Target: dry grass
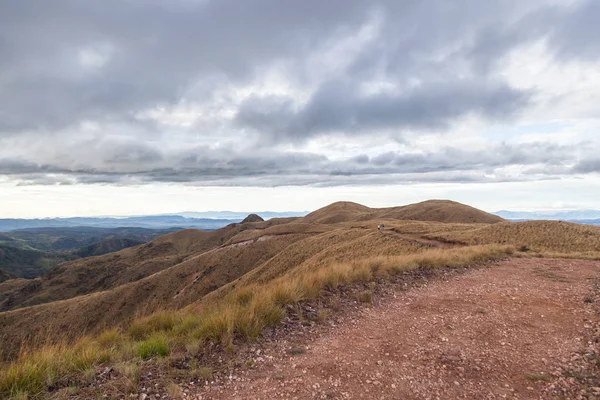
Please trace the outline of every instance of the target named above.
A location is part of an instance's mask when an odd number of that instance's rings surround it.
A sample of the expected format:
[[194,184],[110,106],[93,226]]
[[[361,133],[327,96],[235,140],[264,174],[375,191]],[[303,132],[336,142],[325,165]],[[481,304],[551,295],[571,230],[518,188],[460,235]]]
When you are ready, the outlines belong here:
[[47,346],[32,352],[22,349],[17,361],[10,364],[0,371],[0,396],[14,396],[20,393],[32,397],[36,396],[48,387],[55,384],[65,377],[76,374],[85,379],[86,371],[89,375],[89,369],[96,365],[104,364],[111,360],[112,352],[101,347],[97,341],[93,341],[87,338],[83,338],[74,346],[59,345]]
[[34,397],[66,376],[74,374],[85,375],[91,367],[109,363],[113,359],[125,360],[117,365],[117,370],[135,384],[140,371],[134,360],[166,356],[171,350],[170,343],[183,341],[188,351],[197,353],[203,344],[210,341],[229,347],[235,339],[247,341],[255,340],[265,328],[279,324],[286,314],[285,305],[317,299],[324,288],[335,288],[342,284],[369,282],[375,277],[384,277],[420,267],[433,268],[444,266],[462,266],[511,255],[514,249],[506,246],[477,246],[448,250],[431,250],[419,254],[391,257],[372,257],[352,263],[330,265],[316,270],[295,270],[281,277],[265,283],[241,287],[216,301],[202,303],[198,306],[175,312],[162,311],[143,318],[135,319],[124,335],[116,330],[106,331],[94,339],[83,338],[75,346],[55,345],[46,347],[36,351],[22,351],[17,360],[8,365],[0,371],[0,396],[14,396],[20,393]]
[[183,393],[181,389],[177,384],[173,382],[169,382],[166,388],[167,392],[167,393],[171,399],[182,399],[183,395]]
[[133,361],[126,362],[115,364],[115,369],[120,375],[124,377],[127,383],[127,391],[135,391],[138,386],[141,376],[141,368]]
[[457,241],[472,245],[491,244],[502,244],[529,248],[532,252],[567,253],[573,253],[572,257],[588,253],[600,253],[600,227],[557,221],[529,221],[525,222],[508,222],[490,225],[468,230],[440,233],[429,237],[450,241]]
[[543,252],[533,254],[532,256],[537,257],[549,258],[564,259],[580,259],[589,260],[600,261],[600,251],[594,252],[577,252],[563,253],[547,251],[541,251]]

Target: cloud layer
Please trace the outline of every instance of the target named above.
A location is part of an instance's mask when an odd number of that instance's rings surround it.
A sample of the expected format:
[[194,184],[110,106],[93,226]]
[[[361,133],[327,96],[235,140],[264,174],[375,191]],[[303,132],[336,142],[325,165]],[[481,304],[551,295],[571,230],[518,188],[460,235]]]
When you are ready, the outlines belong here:
[[[36,2],[4,2],[0,7],[0,175],[17,184],[135,184],[153,182],[177,182],[222,186],[340,185],[412,182],[491,182],[548,179],[599,173],[598,115],[574,97],[581,92],[589,98],[600,97],[600,73],[575,78],[586,88],[563,89],[560,82],[564,71],[600,70],[599,24],[600,6],[596,1],[369,1],[352,0],[285,2],[274,0],[235,1],[231,0],[107,0],[100,3],[65,0]],[[530,62],[531,49],[539,49],[543,56]]]

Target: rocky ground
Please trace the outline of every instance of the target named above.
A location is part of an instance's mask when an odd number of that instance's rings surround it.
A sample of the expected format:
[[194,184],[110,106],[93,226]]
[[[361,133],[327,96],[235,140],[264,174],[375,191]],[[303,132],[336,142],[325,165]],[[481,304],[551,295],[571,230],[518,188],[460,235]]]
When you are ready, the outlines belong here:
[[295,322],[296,329],[282,329],[239,354],[246,362],[213,380],[192,384],[181,382],[181,393],[185,398],[208,399],[499,399],[579,399],[600,398],[599,358],[600,318],[600,298],[599,294],[600,262],[571,260],[531,259],[510,259],[492,266],[428,281],[420,287],[406,291],[402,283],[386,286],[376,295],[373,307],[358,306],[332,315],[320,324]]

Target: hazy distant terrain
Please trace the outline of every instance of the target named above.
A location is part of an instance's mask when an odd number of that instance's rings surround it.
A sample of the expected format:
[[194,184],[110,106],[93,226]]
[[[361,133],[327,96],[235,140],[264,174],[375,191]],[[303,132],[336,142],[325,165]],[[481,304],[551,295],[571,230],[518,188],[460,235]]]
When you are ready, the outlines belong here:
[[308,212],[273,212],[269,211],[261,212],[210,211],[208,212],[185,212],[166,215],[149,215],[125,217],[83,217],[61,218],[21,219],[0,219],[0,232],[6,232],[20,229],[39,228],[91,227],[107,228],[138,227],[152,229],[179,228],[190,228],[208,230],[218,229],[232,223],[239,222],[249,214],[255,213],[266,219],[281,217],[294,217],[306,215]]
[[40,228],[45,228],[88,227],[111,228],[128,227],[139,227],[151,229],[161,229],[178,227],[183,228],[208,229],[217,229],[234,222],[238,222],[242,219],[188,218],[176,215],[171,216],[140,216],[119,218],[113,217],[85,217],[41,219],[0,219],[0,232],[4,232],[21,229]]
[[[190,228],[205,230],[215,230],[241,221],[248,214],[237,212],[223,211],[213,212],[185,212],[180,214],[125,217],[89,217],[26,219],[0,219],[0,269],[14,277],[27,278],[34,278],[45,273],[57,264],[79,258],[102,255],[142,244],[169,233]],[[294,216],[307,214],[302,212],[288,212],[282,213],[265,211],[261,213],[265,219],[281,216]]]
[[62,228],[33,228],[0,233],[0,269],[16,277],[25,278],[34,278],[46,272],[59,263],[85,257],[101,255],[145,243],[162,235],[179,230],[178,228],[152,230],[144,228],[125,228],[66,227]]
[[559,211],[535,211],[531,212],[521,211],[512,211],[503,210],[492,213],[508,220],[520,221],[529,220],[558,220],[595,225],[600,225],[600,210],[581,210]]

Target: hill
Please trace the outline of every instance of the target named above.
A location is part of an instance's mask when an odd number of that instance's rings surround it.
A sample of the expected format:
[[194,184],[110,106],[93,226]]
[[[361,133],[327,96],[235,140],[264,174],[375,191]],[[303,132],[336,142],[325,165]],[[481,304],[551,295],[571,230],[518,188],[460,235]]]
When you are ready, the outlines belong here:
[[108,238],[110,239],[105,239],[98,243],[86,246],[72,253],[82,258],[102,255],[118,251],[122,249],[136,246],[145,243],[145,242],[133,239],[125,238]]
[[36,277],[46,272],[59,263],[75,258],[74,256],[67,254],[50,253],[34,250],[27,250],[4,245],[0,245],[0,269],[14,276],[28,279]]
[[401,207],[395,207],[387,209],[381,209],[376,216],[383,219],[398,219],[428,221],[433,221],[449,223],[477,223],[492,224],[504,221],[501,217],[488,213],[467,205],[452,201],[444,200],[431,200]]
[[56,228],[35,228],[16,230],[6,233],[0,233],[0,244],[4,244],[12,247],[50,252],[77,250],[83,247],[96,244],[106,239],[119,238],[129,239],[141,242],[147,242],[163,235],[179,230],[178,228],[168,229],[159,229],[155,230],[142,228],[130,228],[126,227],[114,228],[103,228],[80,226],[78,227]]
[[435,235],[428,235],[432,238],[469,245],[488,244],[507,244],[534,251],[559,252],[569,253],[600,252],[600,227],[557,221],[526,221],[522,222],[505,222],[492,225],[475,227],[469,230],[446,232]]
[[110,228],[129,227],[135,227],[153,229],[168,229],[176,227],[180,228],[213,229],[218,229],[230,223],[241,221],[237,219],[192,218],[176,215],[158,215],[156,216],[142,216],[118,218],[112,217],[90,217],[27,219],[0,219],[0,232],[7,232],[15,230],[28,229],[53,228],[86,227]]
[[[506,244],[538,250],[553,249],[567,254],[600,251],[600,228],[557,222],[520,223],[504,222],[482,211],[457,203],[445,201],[430,201],[408,206],[376,209],[349,202],[335,203],[300,218],[279,218],[263,221],[252,216],[242,223],[233,223],[215,231],[183,230],[161,236],[149,242],[108,254],[78,259],[60,264],[36,279],[11,279],[0,283],[0,348],[4,358],[14,358],[23,342],[35,347],[44,341],[77,342],[84,333],[93,337],[107,329],[130,349],[128,358],[146,340],[154,340],[153,331],[168,338],[168,346],[185,350],[182,341],[196,341],[194,346],[204,346],[206,342],[227,345],[235,338],[255,338],[265,326],[271,326],[281,320],[286,312],[282,305],[296,304],[301,299],[314,301],[325,287],[332,291],[341,282],[368,282],[376,276],[399,274],[418,268],[466,265],[508,255],[513,247],[499,246]],[[379,223],[385,223],[385,230],[376,229]]]
[[31,279],[41,275],[60,263],[78,258],[101,255],[141,244],[173,231],[172,229],[162,230],[153,230],[141,228],[113,228],[109,229],[90,227],[73,227],[71,228],[40,228],[19,230],[0,234],[0,266],[11,272],[15,276]]
[[500,217],[460,203],[446,200],[431,200],[405,206],[386,208],[370,208],[353,202],[337,202],[309,214],[303,218],[304,222],[329,224],[343,222],[373,220],[408,220],[429,221],[449,223],[482,223],[489,224],[505,221]]
[[1,283],[10,279],[12,279],[12,276],[6,272],[4,270],[0,269],[0,283]]
[[242,220],[242,223],[253,222],[260,222],[264,221],[264,219],[258,215],[256,214],[251,214]]

